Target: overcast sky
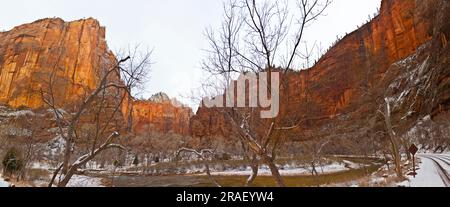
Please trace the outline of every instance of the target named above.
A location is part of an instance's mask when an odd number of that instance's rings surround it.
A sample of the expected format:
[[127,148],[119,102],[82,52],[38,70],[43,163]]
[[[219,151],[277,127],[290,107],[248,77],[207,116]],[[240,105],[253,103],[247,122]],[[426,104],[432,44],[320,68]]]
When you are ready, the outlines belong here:
[[[148,97],[152,94],[162,91],[172,97],[176,97],[187,103],[189,101],[182,96],[187,96],[193,88],[197,87],[202,74],[199,64],[204,54],[202,50],[207,48],[208,43],[204,35],[205,28],[209,26],[215,27],[220,23],[222,12],[222,0],[75,0],[13,0],[2,2],[0,17],[0,30],[9,30],[15,26],[42,18],[49,17],[60,17],[67,21],[77,20],[82,18],[93,17],[99,20],[101,24],[107,28],[106,37],[111,51],[117,51],[130,45],[140,44],[144,48],[154,49],[153,66],[150,80],[147,84],[143,97]],[[381,0],[334,0],[333,4],[326,11],[326,16],[320,18],[318,23],[309,28],[305,41],[319,41],[324,48],[328,48],[335,39],[337,35],[342,36],[354,30],[368,19],[368,15],[373,15],[379,7]]]

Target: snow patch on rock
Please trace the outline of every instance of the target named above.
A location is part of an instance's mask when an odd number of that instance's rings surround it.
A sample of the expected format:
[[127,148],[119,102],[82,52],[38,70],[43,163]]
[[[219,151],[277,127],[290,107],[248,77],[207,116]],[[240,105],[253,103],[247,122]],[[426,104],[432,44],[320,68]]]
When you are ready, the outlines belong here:
[[30,110],[22,110],[18,111],[6,112],[0,113],[0,116],[5,117],[14,117],[31,116],[35,116],[35,113]]

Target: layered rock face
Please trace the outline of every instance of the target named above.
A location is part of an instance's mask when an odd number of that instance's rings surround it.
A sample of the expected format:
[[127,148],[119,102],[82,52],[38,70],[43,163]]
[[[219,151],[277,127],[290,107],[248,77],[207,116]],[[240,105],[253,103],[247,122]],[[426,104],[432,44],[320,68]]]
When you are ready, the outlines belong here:
[[132,111],[132,125],[133,131],[137,134],[149,134],[153,132],[166,133],[173,133],[183,135],[189,135],[189,122],[192,115],[192,110],[188,107],[178,105],[176,100],[171,100],[165,93],[159,93],[152,96],[148,101],[138,100],[133,102]]
[[[377,111],[383,107],[385,97],[394,105],[393,118],[399,125],[398,130],[403,133],[419,118],[428,114],[443,115],[449,108],[449,102],[448,51],[447,40],[450,36],[449,31],[448,13],[450,13],[448,2],[436,0],[415,1],[403,0],[382,0],[380,14],[367,24],[343,38],[334,46],[310,69],[298,72],[291,71],[286,75],[287,86],[281,89],[281,105],[277,123],[288,123],[292,120],[306,120],[303,125],[289,134],[290,138],[296,140],[320,138],[332,138],[334,144],[341,144],[349,139],[353,142],[362,142],[371,138],[377,131],[384,130],[383,120]],[[229,136],[230,127],[225,118],[212,109],[200,108],[191,122],[194,136],[210,136],[214,135]]]
[[[22,107],[36,109],[46,107],[42,99],[41,90],[49,91],[50,76],[52,78],[54,95],[57,106],[66,109],[78,106],[88,93],[97,87],[102,76],[106,70],[110,70],[116,63],[116,56],[108,49],[105,38],[105,28],[101,26],[97,20],[91,18],[70,22],[65,22],[60,18],[39,20],[35,22],[16,27],[9,31],[0,33],[0,104],[15,108]],[[118,125],[130,124],[135,133],[148,133],[152,131],[177,133],[185,135],[189,133],[189,119],[192,113],[189,108],[174,106],[170,100],[168,101],[161,97],[155,96],[151,101],[133,101],[132,96],[125,96],[121,109],[123,113],[116,117]],[[120,81],[119,77],[113,76],[110,81]],[[87,116],[83,122],[89,123],[91,117]]]
[[93,89],[98,83],[101,72],[117,60],[107,47],[105,39],[105,28],[100,26],[99,21],[92,19],[86,19],[67,23],[60,19],[43,19],[32,23],[19,26],[7,32],[0,33],[0,102],[15,107],[22,106],[36,108],[44,106],[39,92],[41,88],[46,88],[51,74],[54,74],[55,90],[56,99],[62,103],[72,103],[83,95],[86,90]]

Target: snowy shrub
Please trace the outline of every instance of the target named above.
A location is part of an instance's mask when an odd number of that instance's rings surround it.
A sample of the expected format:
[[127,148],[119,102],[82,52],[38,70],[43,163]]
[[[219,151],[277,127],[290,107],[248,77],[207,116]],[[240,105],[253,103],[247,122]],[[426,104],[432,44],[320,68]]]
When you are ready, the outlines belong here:
[[9,149],[2,160],[3,170],[5,174],[10,174],[10,175],[19,171],[24,167],[23,165],[23,161],[20,157],[19,152],[16,148],[13,148]]

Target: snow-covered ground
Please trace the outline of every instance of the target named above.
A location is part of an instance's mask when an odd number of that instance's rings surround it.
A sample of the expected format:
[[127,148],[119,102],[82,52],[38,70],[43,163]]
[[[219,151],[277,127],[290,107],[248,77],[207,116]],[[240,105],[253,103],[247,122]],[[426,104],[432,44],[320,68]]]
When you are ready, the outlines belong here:
[[[102,185],[101,178],[97,178],[80,175],[74,175],[69,182],[67,186],[68,187],[104,187],[106,186]],[[36,180],[34,181],[33,182],[34,186],[41,187],[47,187],[49,181],[47,180]]]
[[[408,176],[408,180],[398,184],[399,186],[414,187],[446,187],[446,184],[443,178],[442,172],[436,164],[437,161],[446,172],[447,170],[447,176],[450,171],[450,166],[444,162],[437,159],[433,159],[433,157],[438,157],[447,156],[449,155],[438,155],[422,154],[418,156],[420,158],[421,162],[417,171],[417,175],[415,177],[411,176]],[[432,160],[437,160],[435,161]]]
[[[104,185],[102,185],[101,178],[97,178],[79,175],[74,175],[69,182],[67,186],[68,187],[104,187]],[[35,186],[46,187],[49,181],[37,180],[34,183]],[[9,187],[11,183],[6,182],[0,175],[0,187]]]
[[384,177],[371,176],[369,182],[369,186],[377,186],[381,185],[382,186],[386,185],[387,181],[388,180]]
[[[316,169],[319,174],[325,173],[331,173],[349,170],[350,169],[354,169],[359,167],[359,165],[350,161],[346,161],[342,163],[334,163],[327,165],[322,166],[324,167],[317,166]],[[307,168],[293,167],[285,166],[284,169],[279,170],[280,174],[284,176],[291,176],[306,175],[311,174],[311,169]],[[234,170],[218,172],[211,172],[212,175],[225,176],[247,176],[252,174],[250,167],[245,170]],[[258,176],[271,176],[271,171],[267,167],[258,169]]]
[[7,182],[3,180],[3,177],[2,179],[0,174],[0,187],[9,187],[10,184]]
[[101,178],[95,178],[86,176],[78,175],[74,175],[71,179],[68,184],[68,187],[104,187],[101,182]]

